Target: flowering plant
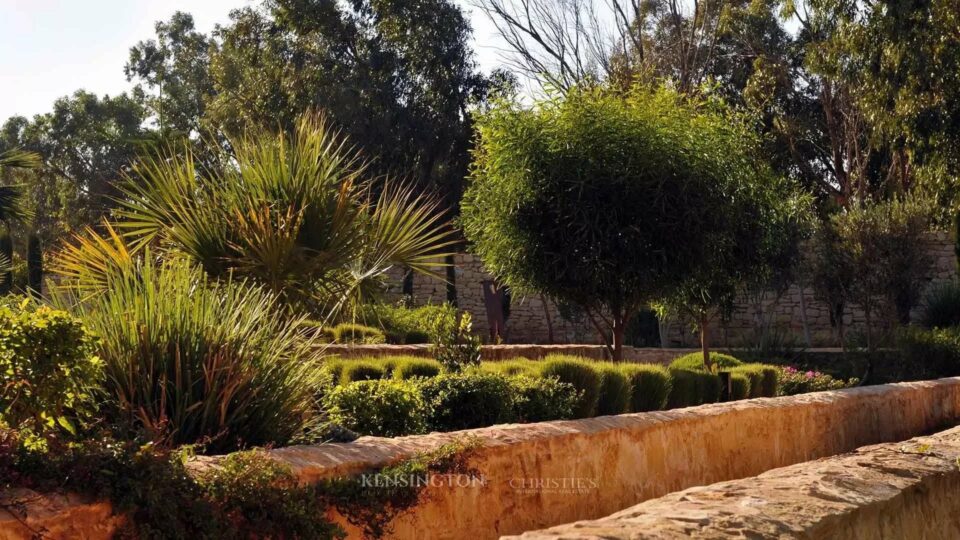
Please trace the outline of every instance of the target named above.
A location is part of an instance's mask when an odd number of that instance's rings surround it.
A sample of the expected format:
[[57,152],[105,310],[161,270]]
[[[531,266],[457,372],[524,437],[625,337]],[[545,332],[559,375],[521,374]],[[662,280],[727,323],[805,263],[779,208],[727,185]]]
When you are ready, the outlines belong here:
[[802,371],[790,366],[781,368],[780,385],[780,395],[793,395],[811,392],[834,390],[856,386],[860,380],[854,377],[847,381],[836,379],[829,375],[818,371]]

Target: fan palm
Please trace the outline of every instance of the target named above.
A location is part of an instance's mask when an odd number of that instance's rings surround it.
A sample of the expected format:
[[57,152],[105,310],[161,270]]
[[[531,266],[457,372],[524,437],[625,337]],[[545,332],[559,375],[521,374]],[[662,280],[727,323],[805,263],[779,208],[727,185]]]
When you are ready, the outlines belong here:
[[[454,240],[451,225],[444,219],[438,199],[416,194],[410,189],[388,182],[376,190],[365,174],[366,164],[339,133],[329,128],[322,116],[310,114],[302,118],[291,135],[260,133],[228,141],[233,153],[221,157],[222,168],[213,172],[198,167],[189,149],[169,149],[138,161],[124,188],[117,227],[135,248],[152,243],[184,254],[213,277],[241,276],[260,284],[280,298],[285,306],[309,307],[329,314],[356,290],[381,277],[392,265],[404,265],[416,271],[435,275]],[[211,152],[219,151],[220,145],[211,145]]]
[[[11,268],[13,253],[13,245],[11,235],[11,223],[15,221],[24,221],[30,218],[31,214],[26,205],[24,187],[20,185],[6,185],[0,187],[0,222],[4,226],[0,234],[0,273],[4,276],[0,280],[0,293],[8,293],[12,286],[12,277]],[[0,172],[4,169],[27,169],[34,168],[40,164],[39,155],[14,149],[0,153]]]

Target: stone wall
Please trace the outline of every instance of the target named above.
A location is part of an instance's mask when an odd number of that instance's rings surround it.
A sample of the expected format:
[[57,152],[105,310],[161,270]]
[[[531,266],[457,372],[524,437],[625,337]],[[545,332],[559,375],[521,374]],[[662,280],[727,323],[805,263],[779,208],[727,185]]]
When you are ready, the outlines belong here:
[[[596,360],[610,360],[611,356],[604,345],[582,345],[560,344],[556,345],[534,344],[502,344],[500,345],[483,345],[481,349],[481,358],[485,361],[494,361],[509,360],[517,358],[540,359],[553,354],[571,355]],[[344,358],[354,358],[396,356],[412,356],[426,358],[433,358],[432,345],[343,345],[334,344],[323,346],[326,355]],[[700,349],[673,349],[624,347],[623,360],[629,362],[667,364],[677,357]]]
[[906,442],[865,447],[849,454],[772,470],[755,477],[690,489],[648,501],[600,520],[579,522],[509,538],[533,540],[557,539],[584,540],[602,538],[607,540],[765,538],[828,538],[833,540],[883,538],[952,540],[960,536],[960,427],[933,436],[916,438]]
[[[806,332],[810,337],[810,347],[837,346],[838,342],[827,306],[815,298],[811,287],[793,284],[780,297],[771,292],[739,299],[730,321],[719,322],[712,340],[714,346],[737,347],[748,345],[761,328],[769,328],[783,339],[806,347]],[[493,279],[476,257],[470,254],[455,255],[457,304],[472,314],[476,332],[487,334],[487,321],[481,284],[485,280]],[[542,298],[535,296],[513,298],[504,341],[512,343],[548,343],[548,327]],[[932,267],[925,279],[928,285],[954,279],[958,272],[953,240],[948,232],[935,232],[928,235],[925,242],[932,259]],[[547,307],[553,327],[554,343],[598,343],[597,332],[586,318],[578,315],[566,320],[554,303],[547,300]],[[413,297],[416,304],[446,301],[446,283],[421,275],[414,275]],[[664,347],[692,347],[698,345],[698,339],[686,321],[667,321],[663,326]],[[863,311],[850,305],[843,317],[850,336],[864,331],[865,323]],[[391,273],[389,297],[397,300],[402,294],[402,271],[395,270]]]
[[[931,381],[875,386],[781,398],[749,400],[666,411],[524,425],[505,425],[467,431],[395,438],[362,437],[355,442],[271,449],[270,456],[289,465],[303,482],[356,474],[391,464],[456,440],[473,439],[478,445],[468,463],[481,475],[483,482],[466,485],[440,482],[427,487],[425,501],[393,522],[393,539],[490,539],[580,520],[601,518],[624,508],[686,488],[757,475],[771,469],[845,452],[868,444],[905,439],[953,425],[960,419],[960,377]],[[19,528],[21,520],[0,519],[0,538],[29,538],[28,530]],[[61,508],[50,518],[60,523],[72,513],[91,515],[83,506]],[[110,537],[102,528],[92,528],[89,533],[74,535],[89,538]],[[194,466],[216,466],[217,457],[195,460]],[[43,519],[34,519],[33,527],[44,527]]]

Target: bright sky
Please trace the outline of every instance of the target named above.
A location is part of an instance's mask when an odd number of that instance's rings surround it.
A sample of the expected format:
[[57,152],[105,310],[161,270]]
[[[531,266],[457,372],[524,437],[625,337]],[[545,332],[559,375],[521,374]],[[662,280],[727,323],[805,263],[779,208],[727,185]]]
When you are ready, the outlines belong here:
[[[95,93],[115,95],[131,87],[123,72],[130,46],[154,36],[153,26],[157,20],[166,20],[177,10],[191,13],[199,30],[207,32],[218,23],[227,23],[229,10],[251,4],[251,0],[0,0],[0,91],[0,124],[14,114],[28,116],[49,111],[55,99],[82,88]],[[466,6],[465,0],[455,0],[471,14],[478,59],[485,72],[498,65],[498,52],[489,44],[496,41],[495,31],[485,16]]]

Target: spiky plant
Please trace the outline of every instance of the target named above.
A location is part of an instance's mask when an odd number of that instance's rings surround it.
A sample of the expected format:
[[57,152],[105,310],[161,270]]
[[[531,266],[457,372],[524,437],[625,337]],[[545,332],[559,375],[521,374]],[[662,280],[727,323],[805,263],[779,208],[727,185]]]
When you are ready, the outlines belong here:
[[419,272],[434,274],[455,237],[440,210],[439,201],[391,183],[374,190],[366,177],[364,162],[339,133],[331,129],[320,115],[305,115],[291,134],[260,133],[230,140],[231,154],[220,159],[225,165],[216,171],[200,170],[189,149],[172,149],[140,160],[127,183],[117,226],[135,245],[156,244],[184,254],[213,277],[243,276],[274,292],[286,306],[309,307],[316,311],[331,311],[370,281],[379,279],[392,265],[405,265]]
[[276,317],[277,297],[259,286],[227,279],[215,281],[185,258],[170,257],[159,261],[150,247],[130,247],[108,223],[103,235],[90,230],[73,238],[57,259],[55,270],[62,278],[52,292],[53,302],[79,315],[88,327],[100,336],[99,354],[105,365],[106,412],[112,420],[139,428],[166,444],[206,443],[208,452],[230,451],[248,445],[285,444],[310,431],[317,423],[313,396],[319,377],[313,345],[296,330],[300,321]]

